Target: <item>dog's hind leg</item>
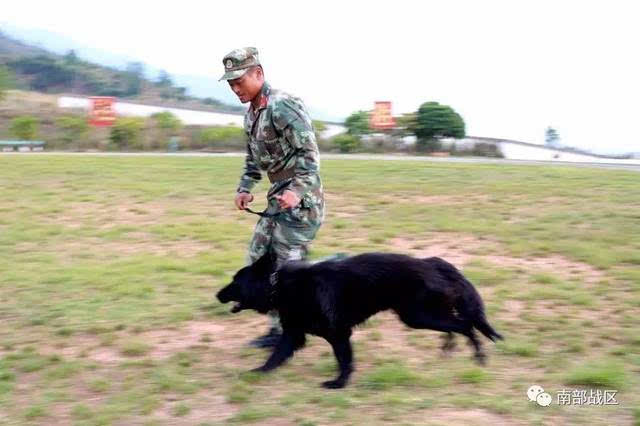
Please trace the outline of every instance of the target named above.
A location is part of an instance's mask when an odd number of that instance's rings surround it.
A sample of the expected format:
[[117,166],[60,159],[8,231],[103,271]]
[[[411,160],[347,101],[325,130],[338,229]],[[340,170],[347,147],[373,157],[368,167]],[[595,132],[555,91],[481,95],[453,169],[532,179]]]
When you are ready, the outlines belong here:
[[405,324],[412,328],[423,329],[430,329],[449,333],[453,332],[457,332],[461,334],[467,335],[469,327],[464,321],[451,317],[434,316],[421,311],[401,310],[396,310],[399,317]]
[[305,336],[303,332],[297,331],[293,332],[285,329],[280,340],[276,345],[272,353],[263,366],[250,370],[253,372],[266,372],[277,368],[293,355],[294,351],[304,346],[305,342]]
[[448,332],[442,336],[444,341],[441,347],[444,356],[449,356],[454,349],[456,345],[455,340],[455,336],[452,332]]
[[342,388],[346,385],[353,370],[353,355],[350,340],[351,331],[338,334],[327,338],[327,341],[331,344],[334,354],[338,362],[340,372],[337,378],[333,380],[323,382],[322,386],[329,389],[335,389]]
[[470,339],[470,343],[473,347],[475,352],[474,357],[477,363],[481,365],[486,365],[486,360],[487,356],[482,348],[482,344],[478,338],[472,327],[464,334]]
[[[480,364],[485,366],[486,360],[486,355],[482,349],[482,345],[473,329],[472,324],[468,321],[457,319],[453,317],[448,318],[434,317],[423,312],[399,312],[400,319],[406,324],[413,328],[425,328],[449,333],[456,332],[464,335],[469,338],[470,342],[473,346],[475,351],[474,358]],[[452,337],[444,344],[446,345],[453,342]]]

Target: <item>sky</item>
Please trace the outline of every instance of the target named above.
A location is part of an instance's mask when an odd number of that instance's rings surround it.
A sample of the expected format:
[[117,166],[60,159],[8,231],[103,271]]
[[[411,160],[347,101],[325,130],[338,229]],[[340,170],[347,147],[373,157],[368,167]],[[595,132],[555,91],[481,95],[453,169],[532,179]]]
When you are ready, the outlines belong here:
[[[640,137],[636,127],[640,109],[640,25],[636,24],[640,9],[638,1],[572,1],[568,0],[508,1],[403,1],[226,1],[109,1],[97,3],[59,0],[53,2],[23,0],[4,4],[0,21],[19,27],[50,30],[88,46],[131,57],[170,73],[220,77],[223,72],[222,57],[235,47],[257,46],[267,79],[274,86],[301,97],[308,106],[332,116],[345,117],[356,110],[371,110],[375,101],[392,101],[394,115],[416,111],[423,102],[434,101],[451,106],[464,117],[468,135],[511,139],[533,143],[544,143],[544,131],[549,125],[557,130],[562,144],[601,153],[640,152]],[[212,93],[227,84],[221,81]]]

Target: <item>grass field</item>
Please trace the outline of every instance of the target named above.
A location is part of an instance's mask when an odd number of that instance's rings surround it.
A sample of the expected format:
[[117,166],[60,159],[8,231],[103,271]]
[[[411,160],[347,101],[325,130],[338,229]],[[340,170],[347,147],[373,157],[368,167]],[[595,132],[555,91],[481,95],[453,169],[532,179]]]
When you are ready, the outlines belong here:
[[[507,339],[496,346],[485,341],[490,363],[484,369],[471,362],[471,351],[461,338],[452,358],[440,356],[440,337],[437,332],[406,329],[391,313],[379,314],[354,333],[356,369],[351,385],[343,391],[324,391],[318,384],[334,375],[335,364],[329,345],[316,337],[285,366],[267,377],[244,373],[262,362],[267,353],[245,347],[247,341],[266,330],[267,320],[252,311],[230,316],[229,309],[213,300],[213,295],[242,264],[256,217],[233,210],[232,201],[242,163],[241,158],[115,157],[42,155],[0,156],[0,425],[25,424],[290,424],[309,425],[364,424],[640,424],[640,173],[559,166],[524,166],[411,162],[326,160],[322,167],[329,213],[310,254],[314,259],[335,252],[393,251],[419,255],[440,255],[460,267],[476,286],[486,302],[489,320]],[[616,406],[557,405],[556,394],[562,390],[618,390]],[[537,383],[555,398],[549,408],[527,401],[526,389]],[[253,207],[264,206],[265,182]]]

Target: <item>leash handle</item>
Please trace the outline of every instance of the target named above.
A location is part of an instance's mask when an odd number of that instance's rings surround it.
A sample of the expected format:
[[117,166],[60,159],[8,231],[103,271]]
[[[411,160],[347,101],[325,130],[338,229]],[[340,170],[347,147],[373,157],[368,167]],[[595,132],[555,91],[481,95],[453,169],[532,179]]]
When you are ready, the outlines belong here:
[[262,217],[272,218],[277,216],[280,215],[281,212],[271,213],[266,213],[266,210],[259,212],[254,211],[248,207],[245,207],[244,210],[248,212],[259,216]]

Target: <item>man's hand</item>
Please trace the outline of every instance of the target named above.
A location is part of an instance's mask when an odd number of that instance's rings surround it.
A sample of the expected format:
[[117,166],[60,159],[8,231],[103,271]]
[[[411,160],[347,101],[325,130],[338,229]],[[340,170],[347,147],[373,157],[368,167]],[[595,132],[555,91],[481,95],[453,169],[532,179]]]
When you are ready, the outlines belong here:
[[276,200],[278,201],[279,205],[282,209],[286,209],[296,207],[300,203],[300,199],[293,191],[289,190],[285,190],[281,195],[275,195]]
[[235,198],[235,203],[236,207],[240,210],[243,210],[248,207],[248,204],[253,201],[254,198],[252,194],[245,192],[238,192]]

